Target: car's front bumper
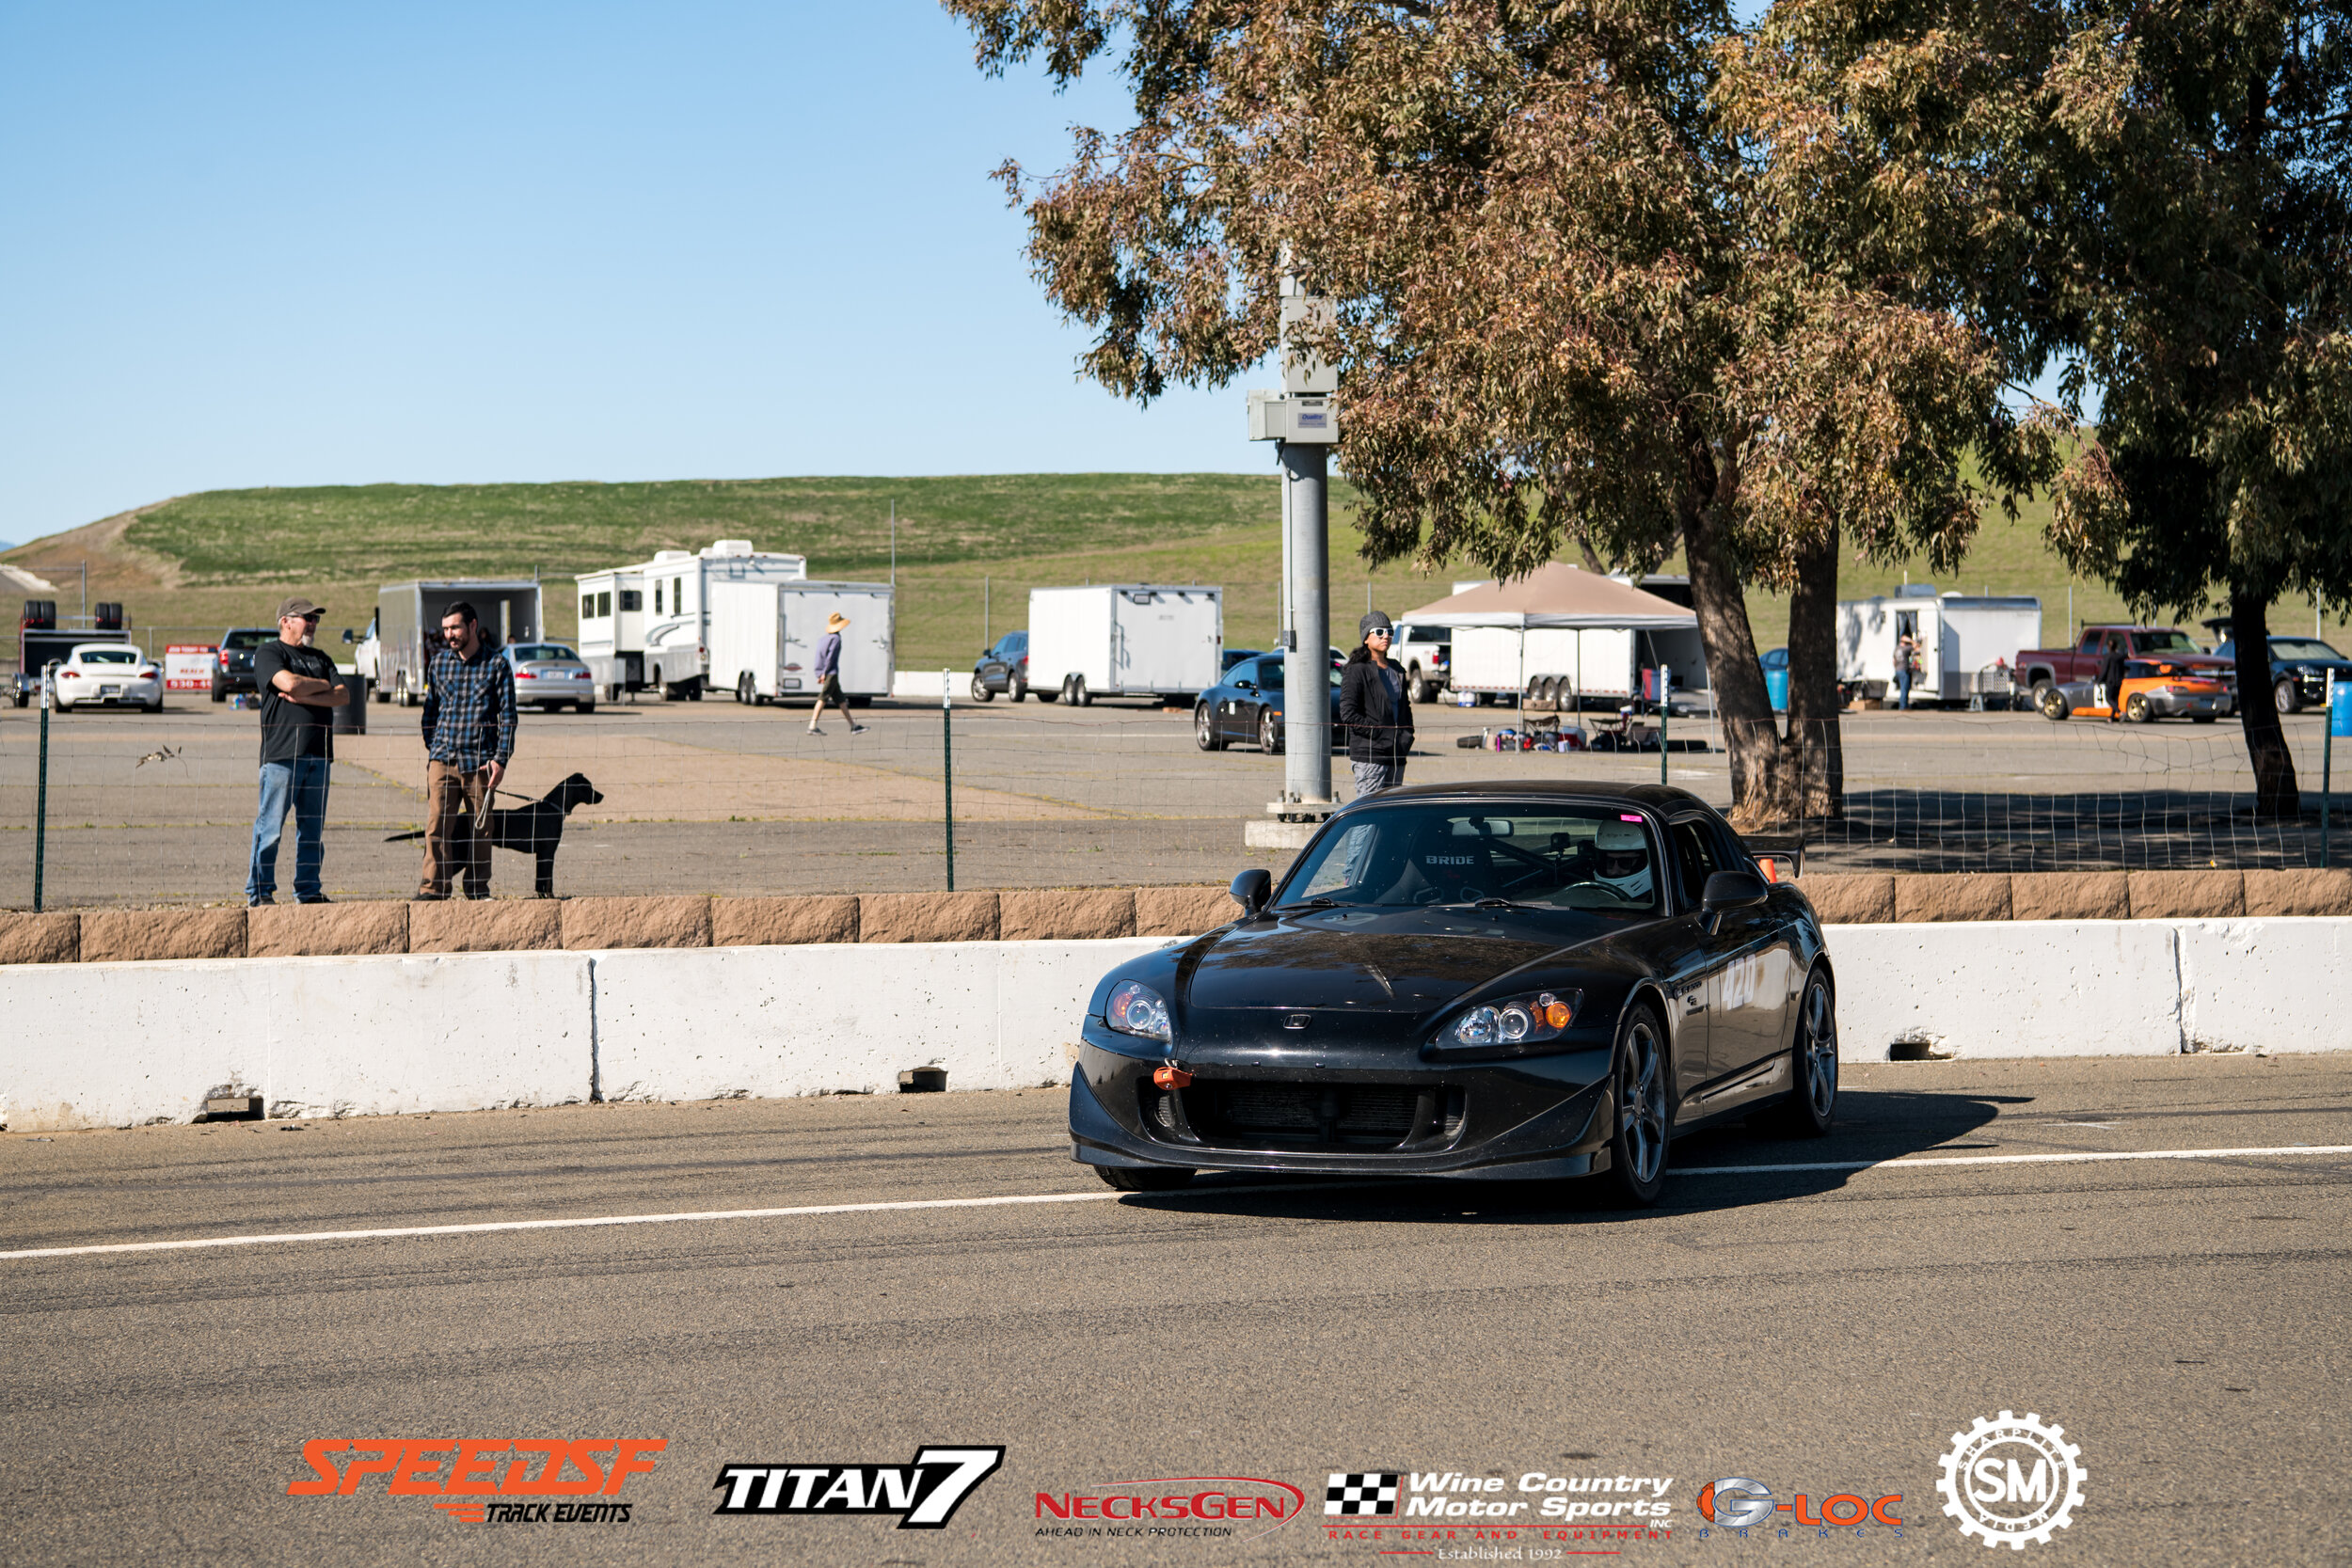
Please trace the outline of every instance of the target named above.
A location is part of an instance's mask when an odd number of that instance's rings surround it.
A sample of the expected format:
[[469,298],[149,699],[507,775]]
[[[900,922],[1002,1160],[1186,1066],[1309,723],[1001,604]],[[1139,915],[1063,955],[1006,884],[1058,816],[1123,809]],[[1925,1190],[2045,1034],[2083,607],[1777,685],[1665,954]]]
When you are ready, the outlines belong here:
[[[1158,1060],[1129,1053],[1136,1045],[1090,1020],[1072,1083],[1070,1115],[1073,1160],[1095,1165],[1359,1176],[1543,1180],[1589,1175],[1607,1168],[1613,1101],[1606,1046],[1505,1062],[1376,1064],[1372,1053],[1335,1060],[1323,1069],[1237,1051],[1184,1057],[1192,1084],[1171,1094],[1152,1085]],[[1268,1127],[1262,1117],[1320,1104],[1326,1117],[1319,1127]],[[1240,1100],[1261,1119],[1244,1126],[1230,1112]],[[1352,1131],[1339,1117],[1358,1117]]]

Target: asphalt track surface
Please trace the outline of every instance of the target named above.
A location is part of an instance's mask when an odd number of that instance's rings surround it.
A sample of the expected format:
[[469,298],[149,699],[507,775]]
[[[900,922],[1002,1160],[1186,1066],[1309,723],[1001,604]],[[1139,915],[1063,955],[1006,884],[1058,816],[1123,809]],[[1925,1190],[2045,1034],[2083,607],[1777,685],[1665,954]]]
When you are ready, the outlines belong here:
[[[1171,1196],[1113,1196],[1069,1160],[1055,1092],[591,1108],[0,1137],[0,1253],[337,1232],[832,1208],[838,1211],[0,1258],[0,1559],[8,1562],[1176,1564],[1478,1560],[2001,1561],[1940,1513],[1937,1462],[1974,1418],[2035,1411],[2080,1445],[2085,1503],[2029,1562],[2316,1564],[2352,1561],[2341,1481],[2352,1461],[2346,1398],[2352,1056],[1895,1064],[1849,1069],[1839,1130],[1818,1143],[1725,1131],[1677,1144],[1678,1175],[1658,1210],[1615,1213],[1578,1191],[1458,1183],[1217,1182]],[[657,1469],[626,1481],[627,1524],[462,1524],[373,1477],[354,1496],[288,1497],[309,1439],[661,1437]],[[1320,1499],[1330,1471],[1391,1470],[1519,1475],[1670,1477],[1670,1540],[1517,1539],[1329,1539]],[[907,1463],[923,1445],[1002,1445],[1008,1456],[940,1532],[896,1529],[888,1517],[714,1517],[723,1463]],[[1306,1493],[1304,1514],[1260,1536],[1041,1537],[1035,1496],[1195,1475],[1269,1478]],[[1778,1498],[1900,1495],[1898,1532],[1700,1537],[1695,1494],[1726,1475],[1760,1479]],[[2073,1155],[2237,1150],[2185,1159],[2072,1159]]]

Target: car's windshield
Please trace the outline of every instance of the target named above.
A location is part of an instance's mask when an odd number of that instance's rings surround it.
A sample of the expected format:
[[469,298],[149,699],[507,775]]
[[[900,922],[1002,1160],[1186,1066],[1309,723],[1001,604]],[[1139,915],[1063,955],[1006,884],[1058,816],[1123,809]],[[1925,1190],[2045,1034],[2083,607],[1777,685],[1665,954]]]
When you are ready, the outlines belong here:
[[2134,652],[2140,653],[2166,652],[2198,653],[2202,650],[2185,632],[2176,629],[2131,634]]
[[512,650],[513,657],[519,661],[559,660],[576,660],[576,656],[571,648],[556,644],[524,644],[515,646]]
[[1299,909],[1316,903],[1383,906],[1461,905],[1491,900],[1612,913],[1653,913],[1660,908],[1654,841],[1642,816],[1608,806],[1547,802],[1500,802],[1471,806],[1433,802],[1375,807],[1320,838],[1287,879],[1277,904]]
[[276,638],[278,634],[274,630],[257,629],[230,630],[225,637],[222,646],[229,649],[249,649],[256,648]]
[[127,648],[92,648],[80,651],[77,657],[80,662],[86,665],[103,664],[135,664],[140,661],[136,651]]
[[2272,660],[2341,660],[2343,656],[2329,644],[2318,640],[2274,638],[2269,644]]

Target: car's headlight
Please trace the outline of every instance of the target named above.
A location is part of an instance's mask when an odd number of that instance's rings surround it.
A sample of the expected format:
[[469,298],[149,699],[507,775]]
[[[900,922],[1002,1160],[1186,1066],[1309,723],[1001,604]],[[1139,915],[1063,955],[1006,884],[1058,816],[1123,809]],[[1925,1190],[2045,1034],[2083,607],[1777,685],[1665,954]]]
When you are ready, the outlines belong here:
[[1581,1006],[1581,992],[1546,990],[1473,1006],[1440,1030],[1435,1043],[1442,1047],[1508,1046],[1555,1037],[1571,1025]]
[[1164,1042],[1171,1040],[1171,1028],[1167,1002],[1151,989],[1131,980],[1115,986],[1105,1007],[1105,1021],[1113,1030]]

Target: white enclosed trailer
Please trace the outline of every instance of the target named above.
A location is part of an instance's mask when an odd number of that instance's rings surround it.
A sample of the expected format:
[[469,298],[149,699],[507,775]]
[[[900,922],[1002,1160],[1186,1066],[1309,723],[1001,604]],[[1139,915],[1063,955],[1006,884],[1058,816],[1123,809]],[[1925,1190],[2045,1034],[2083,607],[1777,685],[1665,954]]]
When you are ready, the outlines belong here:
[[1063,698],[1083,706],[1096,696],[1192,696],[1219,685],[1222,673],[1222,589],[1217,587],[1130,584],[1031,590],[1028,626],[1029,687],[1042,701]]
[[432,656],[445,646],[440,625],[453,603],[466,602],[473,607],[485,641],[494,646],[542,640],[541,584],[528,579],[438,579],[390,584],[380,588],[374,627],[374,675],[378,699],[420,705],[425,694],[427,671]]
[[834,612],[847,616],[850,625],[843,633],[839,673],[844,695],[857,702],[890,694],[895,671],[895,591],[887,584],[819,581],[714,581],[709,584],[708,678],[713,689],[730,690],[739,702],[758,703],[816,695],[819,687],[815,671],[817,650]]
[[2015,691],[2015,673],[2010,663],[2019,650],[2040,646],[2042,606],[2035,596],[1936,595],[1930,592],[1843,601],[1837,605],[1838,681],[1849,692],[1880,700],[1898,689],[1896,660],[1900,637],[1909,634],[1916,642],[1916,667],[1911,693],[1915,702],[2007,705]]
[[1452,627],[1450,689],[1490,698],[1524,692],[1567,704],[1588,698],[1614,702],[1655,697],[1655,671],[1668,668],[1675,689],[1689,692],[1708,689],[1708,680],[1694,611],[1626,582],[1555,562],[1508,583],[1477,583],[1443,600],[1410,610],[1404,618],[1415,626]]
[[711,586],[719,582],[804,580],[807,575],[804,556],[755,550],[749,540],[720,540],[697,552],[663,549],[649,561],[577,577],[583,602],[579,651],[611,699],[625,690],[653,689],[665,696],[699,699],[708,670],[708,622]]

